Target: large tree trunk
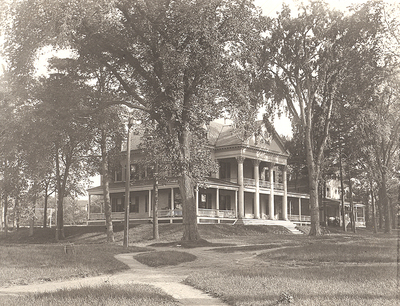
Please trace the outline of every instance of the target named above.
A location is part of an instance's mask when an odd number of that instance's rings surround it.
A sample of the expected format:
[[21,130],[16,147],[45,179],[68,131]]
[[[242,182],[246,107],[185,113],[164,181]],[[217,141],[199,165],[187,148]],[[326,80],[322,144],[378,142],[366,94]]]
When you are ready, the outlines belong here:
[[377,219],[376,214],[376,205],[375,196],[372,187],[372,183],[371,185],[371,197],[372,213],[372,217],[373,229],[374,233],[377,233],[378,231]]
[[342,155],[342,143],[340,143],[339,152],[339,167],[340,175],[341,195],[341,222],[343,229],[344,232],[348,231],[347,230],[346,222],[345,217],[345,210],[344,189],[343,174]]
[[158,215],[158,200],[159,202],[158,193],[158,164],[156,161],[154,175],[153,194],[152,204],[153,218],[153,239],[158,240],[159,238],[159,234]]
[[392,225],[392,229],[396,229],[397,227],[397,206],[395,205],[393,205],[392,201],[389,197],[389,205],[391,209],[391,215]]
[[392,232],[391,221],[391,208],[389,204],[387,192],[386,181],[387,183],[386,172],[384,171],[382,171],[382,203],[384,208],[385,216],[385,231],[386,233],[390,233]]
[[108,158],[106,144],[106,135],[104,130],[102,130],[101,145],[101,153],[102,157],[101,164],[102,179],[103,195],[104,208],[106,223],[107,242],[114,242],[114,236],[112,218],[112,209],[110,200],[109,185],[108,162]]
[[381,185],[379,188],[378,200],[377,203],[378,207],[378,211],[377,211],[379,215],[379,229],[383,229],[384,218],[383,207],[383,203],[382,199],[383,197],[382,193],[383,191]]
[[365,198],[364,202],[366,206],[365,207],[365,222],[367,230],[372,228],[371,213],[371,206],[369,202],[369,197],[368,192]]
[[34,191],[32,207],[30,209],[30,218],[29,225],[30,223],[29,230],[29,236],[33,236],[34,232],[35,216],[35,212],[37,201],[37,185],[35,181],[33,187]]
[[355,234],[356,232],[356,224],[354,207],[352,190],[351,173],[350,169],[348,170],[349,182],[349,189],[350,203],[350,207],[351,215],[350,217],[352,230]]
[[327,208],[326,201],[322,201],[325,199],[326,199],[326,181],[324,181],[323,186],[321,192],[321,202],[319,203],[323,203],[324,219],[324,226],[327,227],[328,227],[328,223]]
[[306,128],[306,135],[305,139],[306,155],[308,171],[308,177],[310,198],[311,220],[310,236],[318,236],[322,234],[320,226],[319,206],[318,199],[318,193],[319,171],[319,167],[314,160],[312,146],[310,124]]
[[8,195],[5,191],[4,198],[3,215],[3,220],[4,230],[6,237],[8,234]]
[[59,150],[57,146],[56,148],[56,159],[55,157],[56,165],[56,170],[57,192],[57,213],[56,220],[57,218],[56,235],[56,241],[60,240],[65,238],[64,232],[63,219],[63,208],[64,188],[62,187],[61,180],[59,154]]
[[198,231],[197,220],[196,207],[196,203],[194,195],[194,186],[192,180],[187,173],[183,173],[180,179],[180,187],[183,203],[183,223],[184,227],[183,232],[183,236],[182,240],[187,241],[195,241],[201,239]]
[[315,174],[309,176],[309,183],[310,189],[309,187],[310,197],[311,219],[311,226],[309,235],[312,236],[316,236],[321,235],[320,221],[319,214],[318,192],[318,178],[315,178],[316,174],[314,173]]
[[189,131],[187,127],[183,130],[181,139],[182,153],[182,161],[183,169],[181,177],[179,181],[181,196],[182,194],[183,208],[183,223],[184,227],[182,240],[187,241],[195,241],[200,239],[197,223],[197,215],[196,202],[194,194],[194,184],[192,178],[189,174],[189,162],[190,158],[189,135]]
[[43,228],[46,228],[47,226],[47,215],[48,199],[48,189],[49,185],[46,183],[45,187],[44,204],[43,221]]

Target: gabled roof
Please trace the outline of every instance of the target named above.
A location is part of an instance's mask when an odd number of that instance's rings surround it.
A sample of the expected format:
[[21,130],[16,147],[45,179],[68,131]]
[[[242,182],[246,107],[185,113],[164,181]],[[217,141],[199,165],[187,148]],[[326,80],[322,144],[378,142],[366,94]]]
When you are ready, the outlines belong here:
[[218,148],[233,146],[247,146],[281,154],[288,155],[288,153],[285,148],[281,139],[274,129],[272,132],[272,135],[267,132],[263,121],[261,120],[256,122],[262,132],[258,135],[253,135],[246,141],[242,141],[238,136],[233,126],[231,125],[222,124],[217,122],[211,122],[208,131],[209,142],[213,147]]
[[[263,121],[261,120],[256,122],[262,132],[258,136],[254,135],[250,137],[247,141],[242,141],[238,136],[233,125],[229,124],[223,124],[216,121],[211,122],[207,128],[207,132],[209,144],[216,149],[221,148],[235,146],[245,146],[254,148],[285,155],[289,155],[285,148],[281,139],[273,128],[272,135],[267,132]],[[131,134],[131,150],[138,150],[141,139],[141,135]],[[126,141],[122,145],[122,151],[126,151]]]

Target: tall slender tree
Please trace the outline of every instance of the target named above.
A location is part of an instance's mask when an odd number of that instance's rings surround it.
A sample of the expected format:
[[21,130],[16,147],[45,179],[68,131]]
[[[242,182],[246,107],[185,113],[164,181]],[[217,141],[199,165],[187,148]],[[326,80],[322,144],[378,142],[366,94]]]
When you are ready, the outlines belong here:
[[331,10],[327,4],[321,1],[312,1],[308,6],[299,6],[297,16],[294,16],[288,7],[284,6],[278,16],[268,22],[264,46],[264,63],[263,67],[267,77],[273,81],[275,86],[272,91],[273,96],[276,101],[285,101],[285,106],[295,121],[300,124],[304,138],[309,180],[310,203],[311,209],[311,228],[310,235],[317,235],[321,234],[320,225],[318,195],[318,182],[320,178],[322,164],[331,128],[332,115],[338,103],[343,103],[343,99],[339,99],[343,85],[356,84],[358,79],[353,79],[354,71],[361,71],[360,67],[371,70],[375,69],[378,55],[377,43],[381,20],[381,11],[378,4],[368,3],[354,10],[351,14],[345,15],[337,11]]

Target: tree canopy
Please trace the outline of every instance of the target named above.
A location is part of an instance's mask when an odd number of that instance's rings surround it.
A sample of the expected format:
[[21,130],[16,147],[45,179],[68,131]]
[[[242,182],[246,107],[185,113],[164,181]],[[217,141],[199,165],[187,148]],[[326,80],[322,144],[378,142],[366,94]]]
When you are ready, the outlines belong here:
[[[118,99],[104,102],[108,104],[124,104],[134,109],[143,111],[150,120],[155,120],[176,166],[181,174],[180,189],[184,201],[183,213],[185,228],[184,239],[194,240],[198,239],[195,211],[193,169],[189,166],[197,159],[190,147],[190,140],[201,132],[206,124],[220,115],[223,110],[239,109],[253,115],[253,110],[262,100],[254,89],[258,84],[254,74],[254,55],[259,49],[262,26],[259,20],[259,11],[248,1],[207,0],[197,1],[180,0],[176,1],[163,0],[153,1],[91,1],[49,0],[45,1],[22,1],[15,4],[13,24],[8,33],[8,53],[14,77],[21,84],[25,83],[25,76],[33,73],[35,58],[42,48],[49,45],[69,50],[83,61],[92,61],[103,67],[116,79],[121,94]],[[205,133],[198,138],[204,138]]]

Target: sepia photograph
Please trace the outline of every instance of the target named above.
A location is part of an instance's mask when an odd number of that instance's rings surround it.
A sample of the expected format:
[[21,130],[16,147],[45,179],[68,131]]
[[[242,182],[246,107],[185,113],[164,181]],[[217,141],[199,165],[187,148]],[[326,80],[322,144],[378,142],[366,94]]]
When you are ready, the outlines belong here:
[[308,306],[399,306],[400,302],[400,2],[396,0],[0,0],[0,305],[11,306],[155,306],[159,305],[258,306],[289,305]]

